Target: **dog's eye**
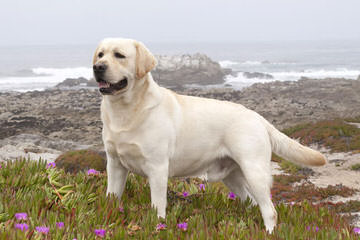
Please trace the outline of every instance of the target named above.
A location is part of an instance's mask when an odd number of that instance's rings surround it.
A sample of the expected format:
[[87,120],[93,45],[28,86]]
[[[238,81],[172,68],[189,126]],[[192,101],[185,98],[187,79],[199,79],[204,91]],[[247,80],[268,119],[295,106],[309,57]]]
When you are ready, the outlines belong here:
[[98,55],[99,58],[102,58],[104,54],[103,52],[100,52]]
[[114,55],[116,58],[125,58],[125,56],[117,52],[115,52]]

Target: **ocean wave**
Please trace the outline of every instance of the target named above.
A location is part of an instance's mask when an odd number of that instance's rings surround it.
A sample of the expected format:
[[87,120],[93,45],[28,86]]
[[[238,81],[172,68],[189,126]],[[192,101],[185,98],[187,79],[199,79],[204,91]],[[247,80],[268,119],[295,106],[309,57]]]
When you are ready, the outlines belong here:
[[227,60],[222,60],[224,61],[220,61],[218,62],[222,68],[230,68],[230,67],[238,64],[238,62]]
[[291,80],[289,81],[301,79],[299,78],[303,77],[314,78],[339,78],[356,79],[360,75],[360,71],[358,70],[351,70],[344,68],[340,68],[332,70],[318,69],[309,69],[302,71],[293,71],[277,72],[269,73],[274,76],[275,79],[280,80]]
[[251,60],[239,62],[235,61],[227,60],[221,60],[223,61],[219,61],[220,66],[224,68],[230,68],[236,66],[251,66],[270,65],[294,65],[297,63],[291,62],[271,62],[266,60],[262,61],[253,61]]
[[317,79],[332,78],[336,78],[357,79],[360,75],[360,70],[351,70],[344,68],[341,68],[333,70],[329,70],[319,69],[321,70],[310,69],[302,71],[275,72],[269,72],[265,74],[271,74],[274,78],[273,79],[255,78],[247,78],[241,71],[235,76],[230,75],[226,76],[225,80],[225,84],[230,85],[236,89],[240,89],[244,87],[249,86],[255,83],[263,83],[275,81],[296,81],[303,77],[313,78]]
[[55,76],[69,78],[74,78],[78,77],[91,78],[93,73],[92,68],[85,67],[65,68],[47,68],[37,67],[39,68],[34,68],[33,67],[32,72],[38,75],[42,75]]
[[16,76],[4,77],[0,78],[0,91],[19,91],[21,92],[26,91],[43,90],[47,88],[52,87],[68,78],[76,78],[83,77],[89,79],[93,77],[93,72],[91,68],[84,67],[66,68],[47,68],[39,67],[31,69],[32,75],[24,76]]

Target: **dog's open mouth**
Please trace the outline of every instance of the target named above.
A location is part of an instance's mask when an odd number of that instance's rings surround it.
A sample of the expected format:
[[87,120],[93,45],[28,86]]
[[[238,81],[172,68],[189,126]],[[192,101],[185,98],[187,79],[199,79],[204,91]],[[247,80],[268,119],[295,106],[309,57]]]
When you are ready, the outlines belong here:
[[98,80],[99,90],[102,94],[107,95],[112,94],[117,91],[124,89],[128,84],[127,78],[125,76],[122,80],[114,84],[106,82],[105,80],[101,80],[103,79]]

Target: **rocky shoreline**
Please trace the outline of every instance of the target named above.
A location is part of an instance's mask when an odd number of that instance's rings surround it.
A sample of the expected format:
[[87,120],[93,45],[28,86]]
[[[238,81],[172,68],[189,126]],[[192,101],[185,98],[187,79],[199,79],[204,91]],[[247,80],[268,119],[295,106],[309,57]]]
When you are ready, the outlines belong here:
[[[102,124],[100,118],[100,106],[101,96],[96,88],[69,88],[65,90],[60,88],[22,93],[14,92],[6,92],[0,93],[0,148],[9,145],[24,144],[37,145],[41,147],[58,151],[64,151],[72,149],[91,148],[102,150],[101,134]],[[257,112],[281,129],[300,123],[309,122],[326,119],[353,117],[360,115],[360,80],[334,79],[304,79],[294,82],[274,82],[263,84],[255,84],[241,91],[225,88],[215,88],[209,89],[193,88],[176,90],[178,93],[230,101],[239,103]]]

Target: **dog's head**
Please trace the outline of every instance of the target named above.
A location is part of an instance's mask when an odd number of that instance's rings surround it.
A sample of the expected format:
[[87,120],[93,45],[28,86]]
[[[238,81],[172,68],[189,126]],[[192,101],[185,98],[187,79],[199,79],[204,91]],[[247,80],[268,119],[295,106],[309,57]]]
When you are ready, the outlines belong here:
[[93,69],[95,78],[99,85],[100,92],[105,95],[113,95],[120,94],[134,87],[140,79],[144,78],[148,72],[150,72],[156,65],[156,59],[142,43],[131,39],[111,38],[103,40],[96,49],[93,59]]

